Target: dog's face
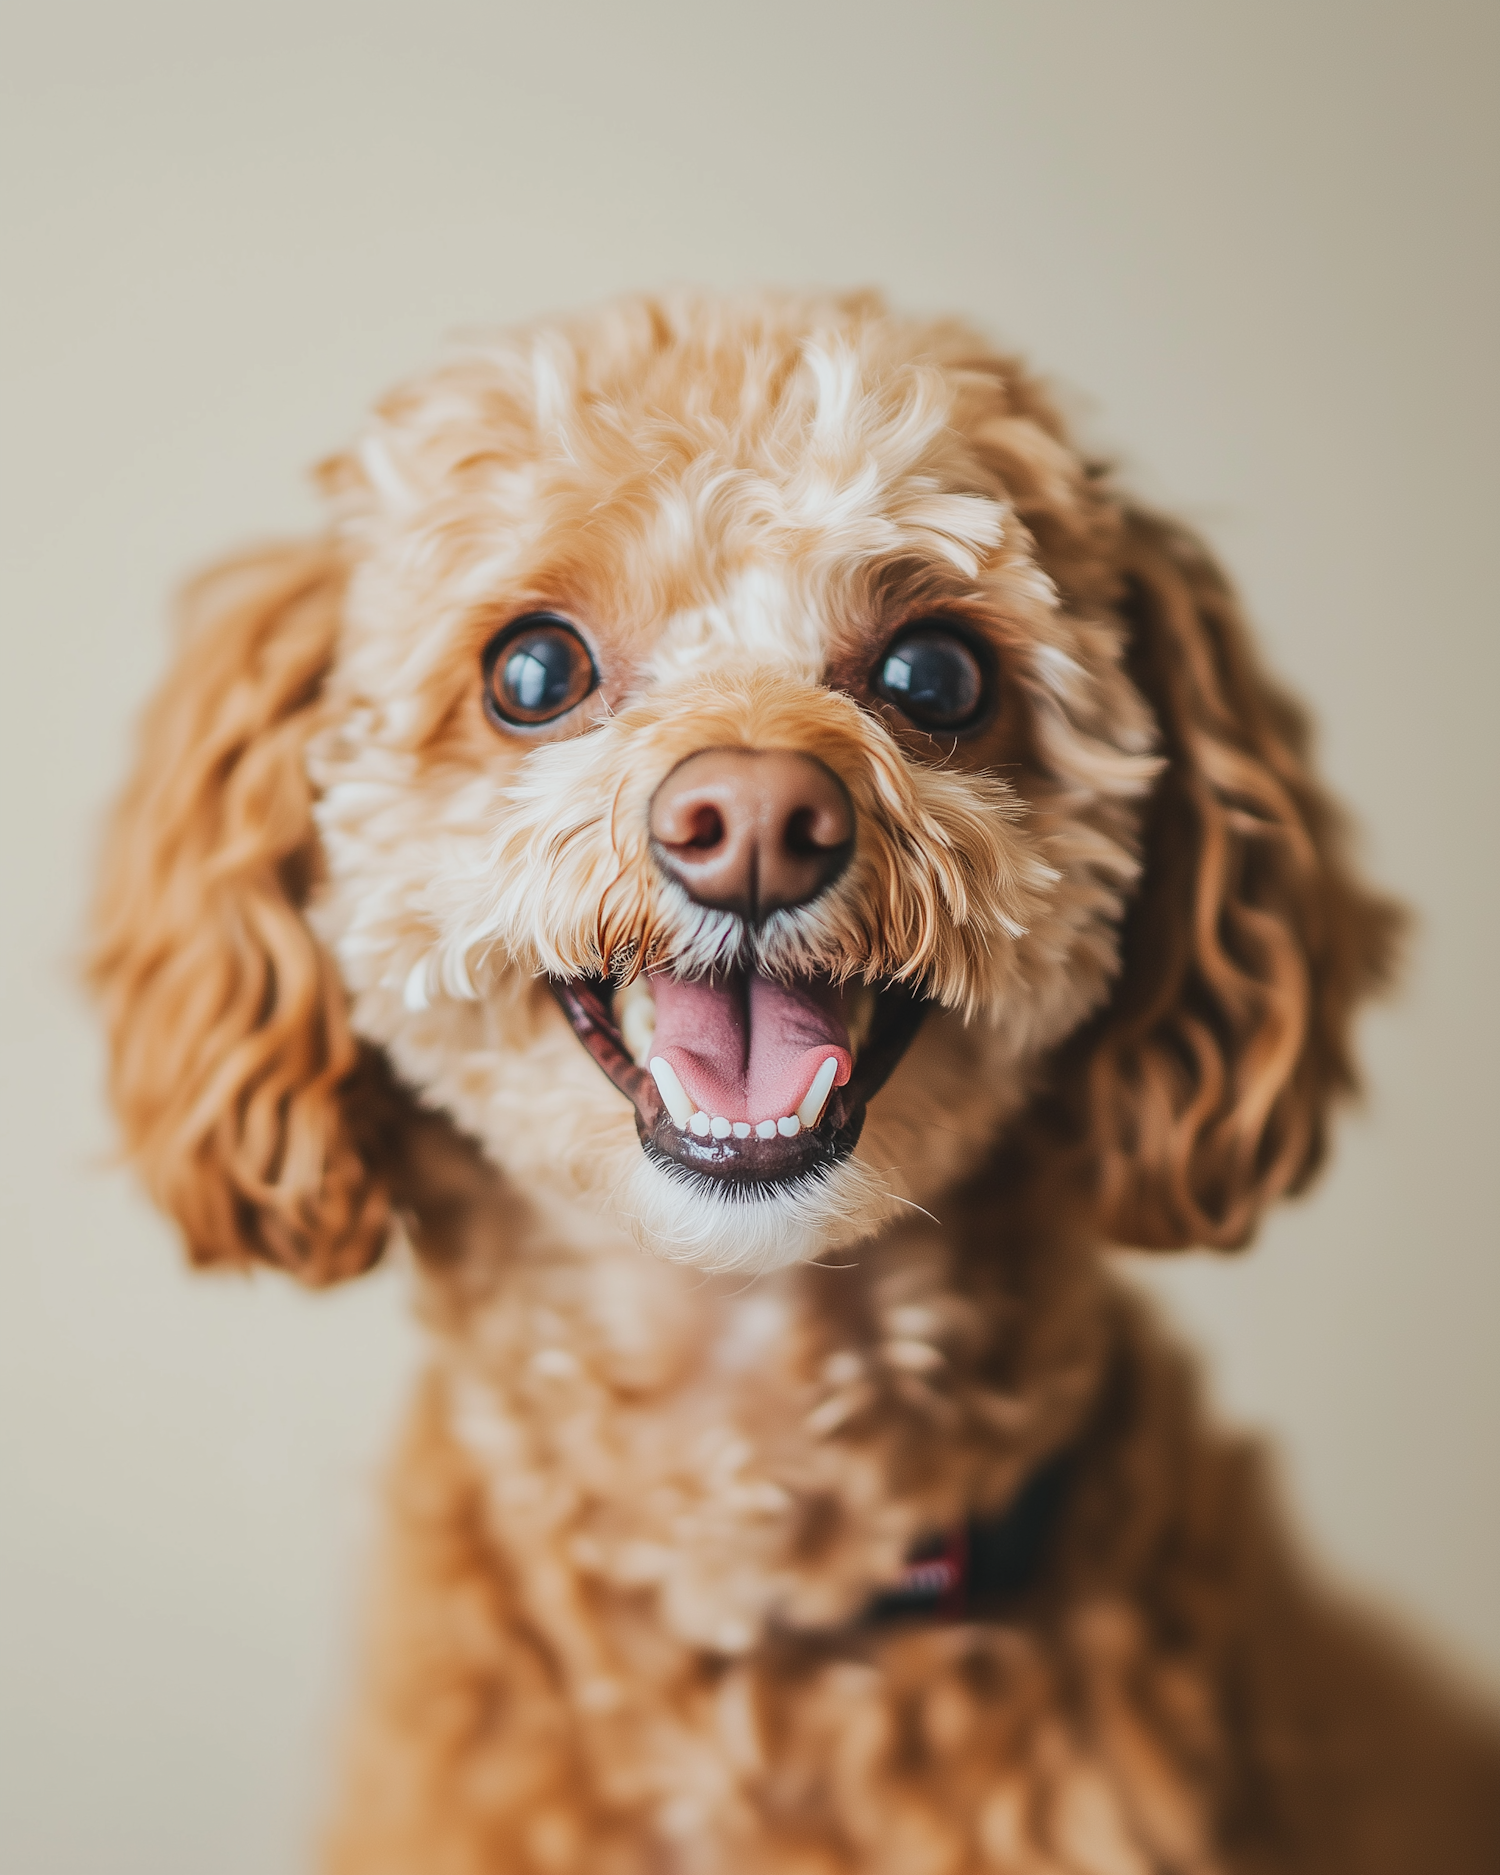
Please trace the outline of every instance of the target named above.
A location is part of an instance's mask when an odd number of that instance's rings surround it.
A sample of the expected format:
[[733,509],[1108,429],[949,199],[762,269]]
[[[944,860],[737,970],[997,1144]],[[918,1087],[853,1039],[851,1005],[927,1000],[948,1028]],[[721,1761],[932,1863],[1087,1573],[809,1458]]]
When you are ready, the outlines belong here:
[[960,328],[898,323],[869,300],[635,303],[484,344],[386,401],[357,449],[325,466],[337,531],[320,549],[231,566],[201,590],[201,625],[164,697],[117,845],[97,969],[116,1014],[119,1102],[156,1185],[204,1257],[249,1248],[325,1275],[367,1260],[383,1234],[378,1147],[359,1122],[358,1048],[375,1051],[541,1202],[621,1219],[658,1252],[707,1266],[768,1267],[848,1243],[973,1170],[1040,1092],[1108,1227],[1145,1241],[1232,1241],[1318,1157],[1324,1100],[1350,1078],[1342,1033],[1351,999],[1380,972],[1390,919],[1340,871],[1329,811],[1304,771],[1297,718],[1255,672],[1221,585],[1181,539],[1131,514],[1074,453],[1036,386]]
[[322,731],[309,752],[328,879],[312,911],[352,995],[354,1025],[517,1179],[621,1214],[659,1251],[703,1263],[766,1266],[848,1242],[881,1222],[894,1195],[927,1202],[987,1145],[1027,1095],[1038,1061],[1106,997],[1136,859],[1139,810],[1156,770],[1150,713],[1122,671],[1123,633],[1104,588],[1060,595],[1000,471],[1004,463],[1053,478],[1080,545],[1103,559],[1111,518],[1009,372],[949,335],[828,307],[751,313],[669,331],[635,311],[556,337],[495,343],[391,401],[355,454],[329,469],[354,567]]

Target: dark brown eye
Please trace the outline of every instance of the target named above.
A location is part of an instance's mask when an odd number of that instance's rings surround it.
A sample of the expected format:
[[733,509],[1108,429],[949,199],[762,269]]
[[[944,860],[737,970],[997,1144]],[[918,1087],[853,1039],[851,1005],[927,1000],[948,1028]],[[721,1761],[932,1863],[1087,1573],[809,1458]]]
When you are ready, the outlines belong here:
[[534,614],[510,624],[490,641],[483,655],[482,666],[485,682],[485,707],[492,720],[513,726],[533,726],[551,722],[578,706],[598,685],[599,677],[591,655],[577,632],[565,621],[548,614]]
[[876,692],[920,728],[935,732],[965,730],[979,719],[987,702],[985,671],[975,650],[963,636],[947,626],[928,624],[905,630],[887,649],[873,674]]

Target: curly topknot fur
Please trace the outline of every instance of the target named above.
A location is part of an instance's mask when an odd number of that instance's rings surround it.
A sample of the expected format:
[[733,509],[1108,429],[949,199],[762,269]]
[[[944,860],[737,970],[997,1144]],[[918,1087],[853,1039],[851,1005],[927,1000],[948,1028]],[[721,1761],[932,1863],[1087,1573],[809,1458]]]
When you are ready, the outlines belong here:
[[[1480,1870],[1500,1840],[1494,1740],[1378,1638],[1323,1602],[1286,1560],[1251,1456],[1205,1431],[1180,1363],[1109,1281],[1099,1244],[1236,1246],[1322,1159],[1330,1101],[1352,1089],[1351,1012],[1388,974],[1397,916],[1351,873],[1340,818],[1311,774],[1305,721],[1259,670],[1228,588],[1195,541],[1134,507],[1076,453],[1037,383],[962,327],[896,321],[874,299],[680,297],[483,339],[383,403],[358,446],[322,469],[335,520],[325,540],[239,559],[202,579],[109,849],[94,967],[115,1042],[114,1091],[129,1145],[199,1262],[267,1260],[320,1284],[369,1266],[398,1216],[418,1253],[436,1355],[396,1477],[392,1555],[331,1867],[341,1871],[812,1871]],[[544,975],[612,982],[735,966],[775,979],[918,987],[929,1011],[849,1158],[796,1187],[726,1191],[642,1154],[629,1104],[596,1070],[547,991]],[[850,862],[827,892],[755,925],[695,902],[654,863],[646,822],[655,788],[689,754],[724,746],[814,753],[845,787],[858,829]],[[1070,1480],[1039,1581],[985,1621],[874,1631],[856,1619],[921,1535],[999,1511],[1060,1452]],[[508,621],[541,610],[574,622],[602,679],[578,708],[537,733],[498,731],[481,706],[480,653]],[[870,686],[872,664],[896,631],[938,615],[982,648],[995,702],[967,738],[926,735]]]

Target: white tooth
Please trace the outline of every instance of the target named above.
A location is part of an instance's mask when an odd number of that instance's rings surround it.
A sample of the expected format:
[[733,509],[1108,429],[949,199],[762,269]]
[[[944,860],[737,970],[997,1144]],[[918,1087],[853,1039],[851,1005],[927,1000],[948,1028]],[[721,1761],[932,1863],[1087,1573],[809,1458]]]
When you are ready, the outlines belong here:
[[733,1123],[732,1131],[735,1138],[744,1139],[750,1136],[752,1129],[748,1123],[742,1122]]
[[709,1114],[700,1110],[692,1114],[689,1124],[690,1129],[696,1136],[705,1137],[710,1133],[711,1121]]
[[755,1130],[756,1136],[764,1141],[775,1137],[777,1133],[777,1122],[773,1120],[766,1120],[756,1124]]
[[802,1125],[810,1129],[817,1125],[827,1101],[839,1064],[836,1058],[830,1057],[825,1060],[818,1070],[808,1091],[796,1110],[796,1116]]
[[649,1068],[671,1117],[680,1129],[688,1126],[694,1114],[693,1102],[687,1094],[673,1068],[664,1058],[656,1057],[649,1062]]
[[791,1116],[783,1117],[776,1122],[776,1128],[781,1136],[789,1138],[798,1134],[801,1129],[801,1122],[795,1114]]
[[729,1137],[732,1131],[731,1123],[723,1117],[714,1117],[711,1122],[710,1129],[712,1136],[717,1139],[721,1139]]
[[654,997],[643,975],[617,990],[613,997],[612,1012],[628,1051],[637,1065],[647,1065],[655,1032],[656,1010]]

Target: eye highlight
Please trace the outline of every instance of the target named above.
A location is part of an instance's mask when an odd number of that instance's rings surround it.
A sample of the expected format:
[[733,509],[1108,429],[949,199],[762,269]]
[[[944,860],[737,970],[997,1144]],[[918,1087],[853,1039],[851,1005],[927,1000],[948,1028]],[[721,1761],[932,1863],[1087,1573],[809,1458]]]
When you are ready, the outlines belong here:
[[966,637],[950,626],[934,622],[917,625],[902,632],[883,654],[872,676],[875,693],[901,711],[914,725],[929,731],[961,731],[978,722],[988,703],[985,667]]
[[482,658],[485,709],[492,722],[511,727],[530,727],[553,722],[576,707],[598,686],[599,674],[589,650],[576,630],[564,620],[548,613],[531,614],[507,626],[488,643]]

